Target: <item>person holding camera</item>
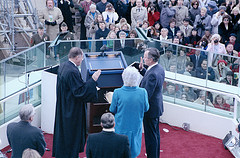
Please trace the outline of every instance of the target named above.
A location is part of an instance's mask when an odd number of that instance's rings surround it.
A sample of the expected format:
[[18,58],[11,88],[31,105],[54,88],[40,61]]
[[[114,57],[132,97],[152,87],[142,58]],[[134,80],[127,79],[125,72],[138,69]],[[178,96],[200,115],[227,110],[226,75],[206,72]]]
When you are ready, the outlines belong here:
[[147,10],[146,8],[142,6],[142,0],[136,0],[136,7],[133,7],[131,10],[131,20],[132,24],[131,22],[132,29],[134,29],[139,26],[139,22],[143,22],[144,20],[148,20]]
[[194,28],[197,28],[198,30],[198,36],[202,37],[205,33],[206,28],[207,29],[211,29],[211,17],[207,14],[207,10],[204,6],[202,9],[201,7],[201,11],[199,15],[197,15],[194,23]]
[[115,24],[115,21],[117,21],[119,17],[117,13],[116,13],[114,8],[112,4],[110,3],[106,5],[106,9],[102,14],[105,22],[108,28],[109,24]]
[[150,4],[150,7],[148,9],[148,16],[149,26],[154,26],[152,25],[160,19],[160,14],[156,9],[154,4]]
[[170,21],[174,16],[176,12],[174,8],[172,6],[171,2],[167,1],[164,1],[163,6],[161,10],[160,21],[161,25],[163,28],[167,28],[169,25]]
[[219,9],[219,11],[213,15],[211,22],[212,28],[212,34],[214,34],[218,33],[218,27],[222,21],[222,20],[225,15],[229,15],[224,11],[226,11],[226,7],[224,6],[220,6]]

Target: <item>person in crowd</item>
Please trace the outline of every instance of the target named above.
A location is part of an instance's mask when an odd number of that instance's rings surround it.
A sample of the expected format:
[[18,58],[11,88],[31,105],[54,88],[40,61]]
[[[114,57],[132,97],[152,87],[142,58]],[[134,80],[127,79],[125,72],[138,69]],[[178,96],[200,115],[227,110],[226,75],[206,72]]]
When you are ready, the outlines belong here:
[[101,73],[101,70],[96,71],[88,81],[84,82],[79,71],[78,66],[80,66],[84,58],[83,52],[79,47],[74,47],[70,49],[68,56],[69,60],[61,64],[58,70],[57,83],[57,93],[56,110],[54,130],[53,141],[53,145],[52,156],[57,158],[60,157],[65,157],[78,158],[79,152],[83,152],[84,150],[86,135],[86,115],[87,117],[86,108],[86,103],[95,100],[97,97],[97,91],[96,87],[97,85],[97,81]]
[[[102,22],[99,22],[99,28],[96,32],[95,37],[97,39],[102,39],[100,40],[106,39],[107,36],[110,30],[107,28],[106,29],[106,25],[104,21],[100,21]],[[97,41],[96,44],[96,50],[99,51],[100,51],[100,49],[105,43],[106,45],[106,41]]]
[[195,73],[194,69],[193,71],[194,64],[191,62],[187,61],[186,63],[186,67],[185,70],[179,71],[178,73],[190,76],[196,76]]
[[196,68],[196,76],[197,78],[206,79],[206,76],[208,80],[215,81],[215,73],[212,67],[208,67],[207,63],[207,59],[204,59],[201,64],[201,67]]
[[107,45],[107,51],[113,51],[114,47],[114,44],[115,40],[113,39],[117,39],[117,35],[116,35],[115,31],[112,31],[112,30],[107,34],[109,35],[105,38],[108,39],[107,43],[106,47]]
[[231,33],[233,33],[233,25],[231,21],[231,17],[229,15],[225,15],[224,17],[223,15],[222,21],[218,27],[218,33],[222,38],[222,43],[226,43],[227,42],[229,38]]
[[214,100],[214,104],[213,104],[215,108],[222,109],[223,110],[230,111],[230,105],[226,103],[226,102],[223,96],[221,95],[217,95]]
[[73,24],[72,13],[70,9],[71,8],[75,7],[74,6],[73,1],[71,0],[58,0],[58,8],[61,10],[63,17],[64,20],[63,21],[67,24],[68,28],[69,31],[72,32],[73,32]]
[[177,61],[177,59],[175,55],[173,55],[173,51],[171,46],[169,46],[166,50],[164,54],[162,55],[161,55],[160,59],[160,63],[164,69],[165,70],[169,71],[170,66],[171,64],[175,64]]
[[129,1],[127,0],[113,0],[113,2],[109,1],[109,2],[113,3],[113,5],[117,14],[118,14],[120,20],[122,18],[126,18],[126,17],[128,6],[126,1]]
[[238,53],[236,50],[235,51],[232,43],[228,43],[226,47],[226,49],[227,55],[230,55],[228,56],[224,56],[223,58],[227,63],[227,65],[232,65],[234,62],[236,58],[231,57],[235,55],[233,54],[237,54],[237,58],[238,57]]
[[128,38],[137,38],[138,36],[137,37],[137,32],[135,30],[131,30],[129,33]]
[[199,6],[200,8],[205,7],[207,6],[210,1],[211,0],[199,0]]
[[177,71],[179,72],[180,71],[184,71],[186,67],[187,57],[186,56],[185,49],[184,48],[180,48],[179,51],[179,55],[177,57]]
[[[208,47],[208,40],[206,38],[202,38],[199,42],[199,46],[202,50],[206,50]],[[201,54],[205,56],[206,58],[208,53],[206,51],[202,51]]]
[[120,28],[121,28],[123,24],[125,25],[126,23],[129,30],[130,30],[131,27],[127,21],[126,18],[122,18],[118,21],[120,22],[115,25]]
[[202,6],[200,14],[197,15],[194,23],[194,28],[197,28],[198,30],[198,34],[201,38],[205,33],[206,28],[207,29],[211,29],[211,17],[207,14],[207,10],[204,6],[203,8]]
[[143,5],[146,9],[147,7],[147,11],[149,7],[150,9],[150,5],[153,4],[150,0],[143,0]]
[[142,6],[142,0],[136,0],[136,6],[131,9],[131,20],[132,24],[131,22],[132,29],[136,29],[134,28],[139,27],[139,22],[143,22],[145,19],[147,22],[148,17],[147,13],[147,9],[146,8]]
[[160,34],[162,27],[159,21],[158,21],[156,22],[155,22],[153,26],[158,34],[159,37],[160,35]]
[[177,6],[172,7],[176,10],[175,18],[176,20],[176,26],[178,27],[182,25],[183,23],[183,21],[186,17],[187,19],[189,15],[188,12],[188,8],[185,6],[183,6],[183,0],[177,0]]
[[[200,5],[202,1],[203,0],[198,1],[199,0],[192,0],[191,5],[192,6],[189,10],[190,24],[193,25],[195,21],[196,16],[199,15],[201,10],[200,11],[201,7],[206,7],[204,6],[200,6]],[[207,0],[204,0],[205,1]]]
[[199,37],[197,33],[197,28],[193,28],[191,32],[191,35],[189,37],[189,44],[190,44],[194,47],[196,47],[201,39],[200,35]]
[[49,41],[50,40],[49,36],[45,33],[44,34],[44,30],[43,26],[39,26],[37,30],[37,34],[33,35],[31,39],[31,46],[37,45],[38,44],[42,42]]
[[215,72],[215,81],[219,82],[226,77],[227,72],[232,70],[227,66],[227,62],[224,60],[219,60],[216,67],[213,68]]
[[128,36],[130,28],[129,28],[127,23],[125,23],[121,25],[120,29],[117,34],[118,38],[119,36],[119,32],[124,31],[126,34]]
[[[202,37],[202,41],[205,41],[208,43],[212,42],[211,41],[212,34],[211,33],[211,29],[209,28],[210,29],[205,29],[204,35]],[[203,39],[204,39],[205,40],[203,40]],[[208,41],[206,41],[206,40],[207,40]],[[207,45],[206,44],[206,46],[207,46]],[[206,50],[206,49],[205,48],[205,50]]]
[[108,0],[102,0],[96,4],[97,10],[102,14],[105,10],[106,12],[106,8],[107,4],[108,4],[110,3],[106,1]]
[[[183,86],[181,90],[180,91],[180,96],[181,98],[182,94],[186,94],[187,96],[187,100],[193,102],[197,99],[197,95],[193,90],[193,88],[187,86]],[[178,92],[177,94],[179,94]]]
[[181,96],[180,99],[182,100],[189,101],[187,93],[183,92],[182,94],[181,92]]
[[194,103],[200,104],[203,105],[208,105],[206,106],[214,107],[214,106],[208,97],[206,100],[206,96],[208,96],[208,93],[202,90],[202,91],[199,92],[199,98],[194,101]]
[[168,37],[168,29],[166,28],[162,28],[160,34],[159,38],[161,42],[162,41],[167,41],[171,42],[171,38]]
[[[227,0],[223,1],[227,3],[225,3],[226,9],[226,11],[228,15],[230,15],[232,10],[236,7],[236,2],[238,1],[234,0]],[[222,4],[219,4],[220,7]]]
[[60,25],[63,21],[63,17],[62,13],[60,9],[56,7],[54,7],[54,3],[53,0],[46,0],[46,8],[42,9],[39,14],[39,19],[44,25],[45,23],[46,29],[46,34],[50,35],[49,36],[51,42],[52,41],[56,38],[59,31],[59,23]]
[[237,80],[234,79],[234,73],[232,71],[228,71],[226,74],[226,77],[221,80],[220,82],[224,81],[226,84],[236,86],[237,84]]
[[190,20],[189,18],[185,18],[183,21],[183,25],[179,26],[180,32],[181,30],[184,34],[184,37],[189,37],[191,34],[193,27],[189,24]]
[[184,37],[184,33],[183,32],[179,30],[179,32],[178,30],[176,35],[179,39],[180,44],[183,45],[187,45],[191,42],[189,42],[189,38],[188,37]]
[[102,13],[104,20],[108,28],[109,28],[109,24],[115,24],[116,20],[117,21],[119,17],[117,13],[116,13],[114,8],[112,4],[110,3],[109,2],[106,6],[106,10],[103,12]]
[[216,66],[216,62],[220,59],[221,59],[223,58],[219,55],[217,54],[227,54],[225,47],[225,45],[221,43],[220,42],[221,38],[219,34],[214,34],[211,39],[211,43],[208,44],[208,49],[207,47],[208,55],[208,66]]
[[113,24],[109,24],[109,30],[111,31],[115,31],[115,29],[116,25],[112,23]]
[[176,94],[176,88],[174,83],[167,83],[167,90],[162,94],[164,95],[175,98]]
[[127,35],[124,31],[121,31],[119,34],[119,40],[116,40],[115,43],[115,50],[120,50],[126,47],[134,47],[134,41],[132,40],[128,40],[126,39]]
[[177,0],[170,0],[170,1],[172,5],[172,6],[176,6],[177,4]]
[[224,11],[226,11],[226,7],[224,6],[220,6],[219,9],[219,11],[213,15],[213,16],[211,20],[212,30],[212,34],[217,34],[218,32],[218,27],[222,21],[224,16],[227,15],[229,15]]
[[201,48],[196,49],[194,54],[189,56],[190,57],[190,61],[192,62],[194,66],[193,65],[193,70],[197,70],[196,69],[201,67],[201,64],[204,59],[205,59],[207,58],[203,55],[202,55],[200,50],[198,50]]
[[209,17],[213,17],[213,16],[217,11],[218,13],[218,8],[216,2],[212,0],[208,2],[207,5],[208,6],[207,9],[207,14],[211,16]]
[[132,24],[131,17],[131,12],[132,8],[136,6],[136,0],[130,0],[127,7],[126,17],[125,17],[127,21],[128,24]]
[[155,22],[159,21],[160,17],[160,13],[156,10],[156,8],[154,4],[151,4],[149,8],[148,6],[148,18],[149,26],[153,26]]
[[113,114],[109,113],[104,113],[101,117],[100,121],[103,129],[100,133],[89,134],[87,141],[86,152],[87,158],[131,158],[131,154],[129,146],[129,140],[127,136],[125,135],[121,135],[114,132],[115,120]]
[[36,151],[36,150],[28,148],[24,150],[22,156],[22,158],[41,158],[40,154]]
[[141,76],[137,69],[133,67],[127,67],[123,72],[122,77],[124,85],[120,88],[119,89],[115,89],[113,95],[112,102],[109,109],[110,111],[111,112],[115,114],[116,125],[115,126],[115,132],[118,134],[122,134],[127,135],[130,143],[131,155],[132,158],[133,158],[137,157],[140,153],[141,149],[142,135],[142,125],[144,114],[144,113],[148,111],[149,108],[148,97],[147,91],[143,88],[138,87],[139,85]]
[[12,150],[11,158],[21,158],[24,150],[28,148],[34,149],[34,150],[38,151],[41,156],[43,156],[45,151],[46,143],[44,139],[43,132],[38,128],[31,125],[32,120],[33,121],[35,113],[35,109],[34,108],[31,104],[27,104],[22,106],[19,112],[19,116],[21,120],[22,121],[17,122],[13,122],[7,125],[7,138]]
[[169,25],[172,18],[174,18],[175,13],[176,15],[176,10],[172,7],[172,3],[168,1],[166,1],[163,5],[163,7],[161,11],[160,18],[161,16],[160,21],[161,25],[163,28],[167,28]]
[[151,27],[149,28],[147,36],[154,39],[158,39],[159,38],[158,34],[156,30],[153,26],[149,26]]
[[239,21],[240,17],[240,12],[239,8],[235,7],[235,9],[234,7],[230,14],[230,17],[231,15],[233,25],[234,25]]
[[240,51],[240,43],[238,43],[236,42],[237,36],[235,33],[231,33],[229,36],[229,41],[225,43],[225,47],[226,46],[230,43],[234,46],[234,50],[238,51],[239,53]]
[[[141,75],[143,75],[143,78],[141,82],[140,87],[145,88],[147,91],[148,95],[148,99],[150,107],[148,111],[144,114],[143,125],[144,123],[144,130],[145,142],[147,157],[160,157],[160,139],[159,122],[159,118],[163,113],[164,109],[163,108],[162,87],[164,82],[165,77],[165,73],[163,68],[162,67],[158,62],[160,57],[160,52],[155,48],[150,47],[150,48],[145,49],[144,56],[144,58],[141,57],[139,67]],[[148,68],[147,71],[143,66],[143,59],[146,66],[147,64]]]
[[176,19],[172,18],[170,21],[168,28],[167,26],[168,32],[168,38],[174,39],[173,38],[175,35],[176,37],[177,31],[181,30],[179,28],[179,27],[176,26]]

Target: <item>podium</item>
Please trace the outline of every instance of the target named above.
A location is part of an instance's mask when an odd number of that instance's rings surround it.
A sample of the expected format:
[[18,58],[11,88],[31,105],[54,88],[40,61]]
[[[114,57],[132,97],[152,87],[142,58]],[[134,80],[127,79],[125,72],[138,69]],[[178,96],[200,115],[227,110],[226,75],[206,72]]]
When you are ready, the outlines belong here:
[[84,54],[85,56],[81,66],[81,72],[83,80],[86,81],[91,77],[93,73],[100,69],[102,72],[97,82],[100,89],[98,92],[98,101],[95,103],[88,103],[87,114],[88,112],[87,124],[89,133],[93,133],[100,132],[102,129],[100,125],[100,119],[103,113],[108,112],[110,104],[104,99],[104,94],[109,91],[114,91],[115,88],[120,88],[123,84],[122,78],[121,76],[123,71],[127,66],[127,64],[123,55],[122,52],[118,51],[117,52],[87,53]]

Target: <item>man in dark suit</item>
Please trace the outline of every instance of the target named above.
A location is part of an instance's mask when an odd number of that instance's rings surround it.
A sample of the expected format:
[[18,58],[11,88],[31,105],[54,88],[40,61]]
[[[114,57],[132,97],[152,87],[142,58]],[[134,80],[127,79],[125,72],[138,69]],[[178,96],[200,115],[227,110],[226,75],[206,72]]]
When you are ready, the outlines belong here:
[[110,113],[106,113],[102,115],[101,120],[101,125],[103,128],[102,132],[88,135],[86,150],[86,154],[88,158],[129,158],[131,157],[128,137],[124,135],[116,134],[114,131],[115,121],[114,116]]
[[[141,87],[146,89],[148,93],[148,98],[150,106],[149,111],[144,114],[144,120],[143,118],[144,128],[145,141],[147,156],[149,158],[159,158],[160,154],[160,142],[159,121],[159,117],[162,115],[163,111],[162,84],[163,85],[165,74],[164,70],[162,66],[158,64],[158,61],[160,57],[160,55],[159,51],[155,48],[149,48],[145,50],[143,59],[141,56],[141,60],[139,66],[140,72],[143,76],[140,86]],[[143,66],[143,60],[148,67],[146,70]]]
[[[206,59],[206,57],[201,54],[200,55],[200,50],[195,50],[195,54],[188,56],[190,57],[190,61],[194,64],[193,70],[196,70],[197,68],[201,68],[201,64],[204,59]],[[199,46],[196,46],[196,48],[200,49]]]
[[122,30],[119,34],[119,36],[120,40],[115,40],[115,47],[114,45],[116,51],[117,50],[122,50],[126,47],[130,47],[130,48],[134,47],[134,40],[126,39],[126,35],[127,36],[125,32],[123,31]]
[[44,28],[41,26],[39,26],[37,32],[37,34],[33,35],[31,39],[31,46],[37,45],[38,44],[42,42],[49,41],[50,40],[49,36],[45,33],[44,32]]
[[33,120],[35,113],[34,107],[30,104],[27,104],[22,107],[19,113],[19,118],[20,116],[21,121],[17,123],[16,122],[10,123],[7,127],[7,135],[8,141],[12,149],[12,153],[11,157],[14,158],[21,158],[22,156],[23,151],[28,148],[33,149],[39,152],[39,153],[42,157],[45,151],[46,143],[42,132],[39,128],[35,127],[30,124]]

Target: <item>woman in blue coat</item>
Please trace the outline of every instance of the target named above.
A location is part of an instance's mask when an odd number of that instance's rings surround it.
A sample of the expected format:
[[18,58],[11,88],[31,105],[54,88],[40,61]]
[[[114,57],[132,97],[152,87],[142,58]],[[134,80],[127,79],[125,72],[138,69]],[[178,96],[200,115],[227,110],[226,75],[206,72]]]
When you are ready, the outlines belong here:
[[140,82],[140,75],[137,69],[133,67],[127,67],[124,71],[122,75],[124,86],[118,89],[114,90],[114,92],[111,105],[110,107],[110,111],[115,114],[115,121],[116,123],[115,128],[115,132],[119,134],[123,134],[128,136],[131,152],[131,156],[132,158],[137,157],[140,153],[141,149],[142,133],[142,124],[144,113],[144,112],[148,111],[149,107],[147,91],[143,88],[138,87],[138,86]]

